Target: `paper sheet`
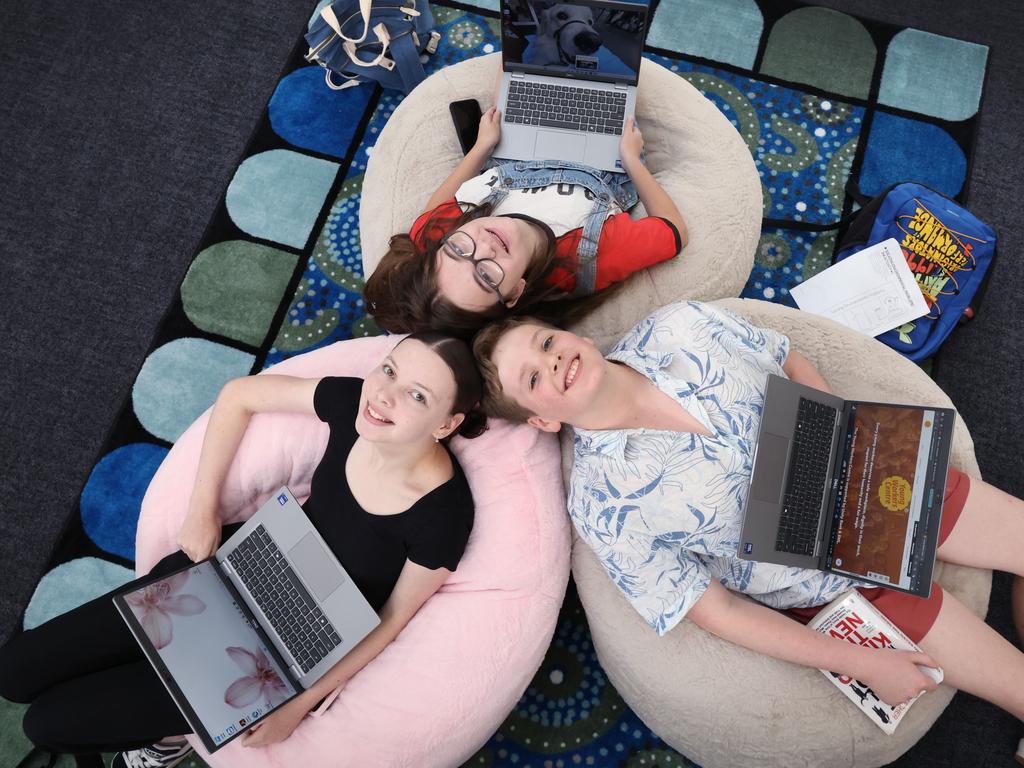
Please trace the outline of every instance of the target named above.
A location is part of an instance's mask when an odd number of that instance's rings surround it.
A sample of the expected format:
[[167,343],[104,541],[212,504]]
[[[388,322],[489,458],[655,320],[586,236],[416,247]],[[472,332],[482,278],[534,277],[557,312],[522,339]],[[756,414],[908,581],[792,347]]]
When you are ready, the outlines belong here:
[[800,309],[829,318],[860,332],[873,337],[927,314],[928,306],[904,257],[897,240],[890,238],[867,248],[839,262],[791,289],[791,294]]

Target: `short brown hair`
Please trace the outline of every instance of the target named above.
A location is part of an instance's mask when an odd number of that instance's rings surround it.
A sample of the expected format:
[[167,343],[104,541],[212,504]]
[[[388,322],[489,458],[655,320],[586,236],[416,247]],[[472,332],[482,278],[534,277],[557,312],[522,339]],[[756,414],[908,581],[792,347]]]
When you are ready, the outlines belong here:
[[497,344],[505,334],[517,327],[528,324],[551,328],[557,327],[533,316],[512,316],[490,323],[478,332],[473,341],[473,353],[483,381],[483,395],[481,399],[481,408],[488,417],[500,418],[517,423],[526,423],[530,417],[536,415],[509,397],[505,395],[499,379],[498,370],[492,358]]

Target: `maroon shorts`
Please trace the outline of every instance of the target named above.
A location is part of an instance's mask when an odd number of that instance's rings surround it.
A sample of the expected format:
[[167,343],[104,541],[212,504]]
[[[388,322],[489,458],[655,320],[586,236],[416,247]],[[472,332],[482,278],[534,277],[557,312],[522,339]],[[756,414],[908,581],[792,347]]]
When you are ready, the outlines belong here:
[[[930,597],[922,598],[888,589],[862,587],[858,588],[861,594],[903,631],[913,642],[919,643],[932,627],[942,605],[943,591],[937,583],[933,582]],[[970,486],[970,477],[950,466],[948,472],[938,544],[943,544],[953,530],[966,502]],[[787,613],[805,625],[822,609],[818,607],[789,609]]]

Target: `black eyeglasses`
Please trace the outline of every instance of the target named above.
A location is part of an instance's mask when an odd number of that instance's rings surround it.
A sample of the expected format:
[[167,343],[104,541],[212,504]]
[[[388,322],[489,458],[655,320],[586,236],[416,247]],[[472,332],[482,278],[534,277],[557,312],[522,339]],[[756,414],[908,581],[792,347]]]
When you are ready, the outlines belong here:
[[442,250],[447,257],[456,260],[470,262],[473,266],[478,281],[485,287],[495,292],[501,303],[507,302],[511,297],[507,299],[501,292],[499,286],[506,276],[503,269],[495,260],[488,258],[475,259],[476,241],[468,234],[460,230],[456,230],[442,239],[441,244]]

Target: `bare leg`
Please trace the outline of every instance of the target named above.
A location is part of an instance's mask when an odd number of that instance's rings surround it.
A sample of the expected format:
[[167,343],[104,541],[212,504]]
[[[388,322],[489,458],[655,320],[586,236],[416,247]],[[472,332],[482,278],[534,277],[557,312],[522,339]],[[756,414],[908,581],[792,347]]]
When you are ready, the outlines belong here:
[[1014,580],[1011,593],[1011,604],[1019,643],[1024,647],[1024,578],[1018,576]]
[[1019,681],[1024,680],[1024,654],[1003,638],[952,595],[944,593],[942,606],[934,625],[918,645],[944,668],[946,683],[980,697],[1004,709],[1019,719],[1024,720],[1024,688]]
[[[1007,571],[1020,577],[1024,576],[1024,502],[980,480],[972,478],[969,492],[961,515],[947,540],[938,549],[937,557],[944,561],[969,566]],[[1023,615],[1015,612],[1018,628],[1022,623]]]

